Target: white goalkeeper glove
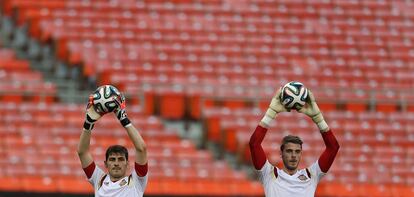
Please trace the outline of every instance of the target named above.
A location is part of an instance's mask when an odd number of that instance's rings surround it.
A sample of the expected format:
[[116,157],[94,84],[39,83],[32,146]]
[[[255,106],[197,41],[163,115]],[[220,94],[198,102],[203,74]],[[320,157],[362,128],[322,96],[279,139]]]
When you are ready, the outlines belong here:
[[269,126],[271,121],[276,117],[278,113],[288,111],[281,102],[280,99],[281,92],[281,88],[280,87],[273,97],[271,102],[267,110],[265,115],[262,119],[261,122],[266,125]]
[[91,95],[90,94],[89,99],[86,109],[86,113],[85,120],[83,126],[84,129],[90,131],[93,129],[94,125],[94,124],[102,115],[97,112],[96,111],[93,106],[93,96]]
[[128,127],[132,125],[128,117],[127,118],[126,107],[126,103],[125,98],[122,93],[115,99],[116,105],[117,103],[117,108],[114,112],[116,116],[124,128]]
[[308,97],[305,106],[304,106],[298,111],[305,114],[310,117],[313,121],[315,123],[316,123],[320,130],[320,131],[324,131],[322,132],[329,130],[329,128],[326,122],[325,121],[323,116],[316,102],[315,98],[310,90],[308,90]]

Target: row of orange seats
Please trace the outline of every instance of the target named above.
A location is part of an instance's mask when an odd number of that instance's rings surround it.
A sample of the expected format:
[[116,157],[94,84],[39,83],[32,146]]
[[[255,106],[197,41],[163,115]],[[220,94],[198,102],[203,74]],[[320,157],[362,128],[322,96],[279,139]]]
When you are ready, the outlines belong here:
[[[140,92],[144,94],[144,99],[140,100],[135,97],[131,98],[132,102],[144,104],[146,112],[160,114],[163,118],[178,119],[184,117],[188,117],[197,119],[201,119],[201,112],[204,108],[211,107],[228,107],[232,109],[255,106],[263,109],[267,108],[269,100],[274,94],[274,88],[276,83],[272,84],[266,85],[267,89],[261,89],[256,86],[247,86],[223,84],[219,82],[195,85],[185,84],[185,80],[178,84],[177,81],[167,81],[165,82],[176,83],[175,85],[164,85],[162,81],[153,80],[151,84],[144,81],[130,79],[129,83],[123,83],[118,80],[118,85],[127,92]],[[399,112],[401,111],[410,112],[414,109],[410,99],[412,95],[406,92],[399,93],[389,90],[368,93],[362,89],[355,92],[349,91],[342,91],[344,87],[339,89],[332,87],[332,89],[314,89],[311,84],[310,87],[318,99],[321,108],[326,111],[345,110],[356,112],[372,111],[379,112]]]
[[[324,3],[310,1],[301,3],[297,2],[278,2],[278,6],[274,6],[274,2],[254,2],[234,3],[228,2],[224,3],[212,2],[201,2],[197,5],[190,2],[170,2],[170,3],[151,1],[152,2],[127,2],[121,3],[134,12],[138,12],[147,11],[143,8],[148,7],[157,12],[163,14],[179,11],[186,13],[194,14],[200,11],[198,6],[202,6],[212,12],[219,16],[224,15],[224,16],[234,14],[238,12],[243,12],[249,18],[253,18],[257,16],[261,14],[269,14],[274,18],[292,16],[308,18],[317,18],[321,16],[325,17],[336,18],[351,16],[361,19],[372,19],[372,17],[395,18],[402,18],[405,16],[411,17],[409,13],[405,13],[397,15],[391,14],[390,5],[387,3],[378,6],[378,4],[352,3],[347,4],[334,2]],[[11,7],[21,7],[25,6],[27,8],[39,6],[58,9],[66,7],[72,8],[78,11],[86,10],[91,11],[89,8],[100,9],[108,13],[112,11],[121,11],[119,2],[97,2],[93,4],[89,3],[75,2],[70,1],[61,3],[58,5],[54,5],[53,2],[46,5],[47,1],[43,3],[35,3],[28,1],[23,1],[25,4],[19,1],[11,1],[6,13],[11,13]],[[260,14],[253,10],[261,9]],[[404,6],[400,9],[405,12]],[[122,14],[118,16],[126,18]],[[233,20],[238,22],[237,18]],[[228,9],[229,5],[232,9]]]
[[[261,186],[257,183],[245,181],[222,181],[200,180],[193,180],[190,185],[188,181],[185,181],[173,179],[150,179],[147,187],[145,193],[149,195],[197,195],[220,196],[255,196],[264,195]],[[0,180],[5,183],[0,186],[0,190],[34,192],[46,192],[82,194],[89,194],[93,192],[92,187],[85,187],[87,180],[81,180],[63,176],[53,177],[27,176],[29,177],[1,177]]]

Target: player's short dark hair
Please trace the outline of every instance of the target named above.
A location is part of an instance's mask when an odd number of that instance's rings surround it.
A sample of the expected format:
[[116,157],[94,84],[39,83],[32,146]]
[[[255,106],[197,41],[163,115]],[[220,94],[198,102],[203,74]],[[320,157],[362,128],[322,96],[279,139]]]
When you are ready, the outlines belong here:
[[128,151],[124,146],[118,145],[113,145],[109,147],[108,148],[106,151],[105,158],[106,156],[106,161],[107,161],[110,154],[115,153],[119,153],[125,155],[126,160],[128,161]]
[[282,140],[281,146],[280,148],[282,152],[284,149],[285,144],[289,143],[298,144],[302,147],[303,141],[299,138],[301,137],[290,135],[285,136]]

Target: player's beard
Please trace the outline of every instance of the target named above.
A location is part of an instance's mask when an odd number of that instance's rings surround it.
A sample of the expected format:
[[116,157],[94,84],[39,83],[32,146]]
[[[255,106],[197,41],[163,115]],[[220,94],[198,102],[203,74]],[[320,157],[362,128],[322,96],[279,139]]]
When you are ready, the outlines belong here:
[[285,160],[283,161],[284,163],[285,168],[291,171],[292,171],[296,170],[298,165],[298,161],[297,161],[293,164],[289,161],[285,161]]
[[121,169],[123,168],[119,168],[117,169],[112,169],[111,172],[112,170],[111,176],[118,179],[119,178],[120,178],[124,177],[125,173],[125,170]]

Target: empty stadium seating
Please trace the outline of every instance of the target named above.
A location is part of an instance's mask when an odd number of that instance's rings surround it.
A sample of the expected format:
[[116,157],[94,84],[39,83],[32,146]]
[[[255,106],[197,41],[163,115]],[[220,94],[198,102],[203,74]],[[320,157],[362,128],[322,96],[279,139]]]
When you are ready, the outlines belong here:
[[[155,87],[152,91],[162,102],[171,95],[164,90],[174,91],[176,107],[168,113],[161,112],[162,117],[178,119],[186,115],[186,111],[200,107],[186,105],[185,99],[192,96],[191,92],[192,86],[214,90],[221,99],[214,98],[213,100],[230,100],[241,95],[247,100],[268,98],[272,93],[260,86],[277,86],[286,81],[299,79],[309,87],[323,92],[334,91],[334,96],[341,97],[339,104],[346,104],[347,109],[358,110],[369,108],[371,104],[378,111],[412,110],[411,102],[405,106],[403,96],[407,95],[405,89],[413,85],[412,76],[412,24],[404,22],[413,18],[405,8],[404,3],[394,3],[386,0],[379,4],[353,1],[252,1],[239,3],[228,1],[174,2],[150,1],[96,1],[92,3],[73,1],[54,2],[50,1],[6,0],[5,7],[6,13],[10,13],[13,8],[18,8],[18,21],[29,21],[32,36],[46,40],[53,39],[57,41],[58,56],[69,61],[84,62],[86,75],[98,74],[104,83],[111,82],[123,87],[140,88],[147,86]],[[201,96],[209,97],[209,91],[201,91]],[[402,10],[394,15],[391,8]],[[330,109],[336,109],[336,105],[326,105]],[[329,100],[322,97],[320,100],[329,104]],[[181,91],[175,92],[176,86],[180,86]],[[200,117],[194,111],[195,119]],[[351,95],[355,92],[361,92],[356,95]],[[392,96],[388,93],[392,90]]]
[[[238,156],[240,163],[249,164],[248,140],[278,86],[292,80],[301,81],[313,91],[324,114],[339,140],[341,149],[332,169],[318,188],[317,194],[321,196],[413,196],[414,132],[413,127],[414,48],[413,4],[409,1],[303,0],[269,0],[236,1],[228,0],[172,1],[99,0],[89,1],[19,0],[5,0],[0,3],[6,15],[13,16],[19,25],[28,24],[30,36],[46,43],[52,40],[56,43],[56,56],[67,62],[84,64],[84,76],[97,76],[99,84],[112,83],[134,96],[130,101],[143,107],[131,109],[135,121],[141,128],[149,146],[151,179],[147,194],[174,195],[216,195],[263,194],[260,186],[255,182],[248,181],[244,174],[232,170],[223,162],[214,161],[208,152],[196,150],[191,142],[178,139],[174,133],[164,128],[153,114],[170,119],[191,118],[205,122],[206,140],[219,145],[227,152]],[[27,96],[39,85],[41,89],[51,89],[47,95],[55,95],[53,85],[45,83],[40,74],[30,70],[27,63],[16,59],[10,50],[0,50],[0,63],[0,99],[5,102],[21,103],[8,105],[7,109],[20,111],[1,116],[0,133],[2,137],[0,155],[9,156],[11,163],[0,163],[1,183],[0,190],[14,190],[85,193],[92,190],[82,187],[83,174],[73,153],[82,119],[80,106],[53,104],[54,111],[63,114],[53,116],[38,104],[32,107],[26,102],[55,100]],[[279,142],[283,135],[290,133],[299,135],[305,140],[303,166],[315,161],[323,150],[322,140],[315,126],[304,116],[292,113],[279,116],[263,145],[274,165],[280,165],[278,152]],[[104,146],[115,143],[129,144],[114,120],[108,118],[97,130],[94,153],[101,160]],[[32,155],[39,152],[43,155],[54,155],[49,159],[39,159]],[[190,180],[194,184],[189,188],[186,182]],[[173,162],[177,157],[184,162]]]

